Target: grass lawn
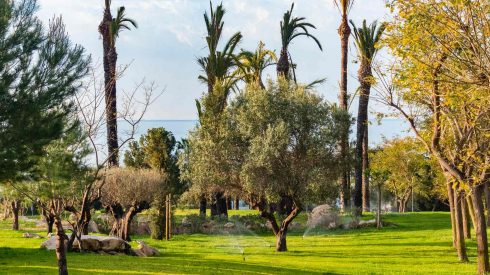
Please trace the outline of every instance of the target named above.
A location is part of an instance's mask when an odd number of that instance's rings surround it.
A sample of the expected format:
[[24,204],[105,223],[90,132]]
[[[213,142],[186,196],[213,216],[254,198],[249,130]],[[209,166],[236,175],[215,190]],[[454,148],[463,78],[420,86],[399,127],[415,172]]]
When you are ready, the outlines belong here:
[[[391,214],[386,216],[385,220],[395,223],[396,227],[385,228],[381,230],[371,229],[335,231],[320,233],[312,233],[304,235],[300,232],[288,234],[288,252],[280,253],[274,252],[274,240],[272,233],[256,235],[251,232],[246,232],[242,235],[177,235],[169,242],[151,240],[145,237],[136,237],[132,239],[141,239],[160,250],[161,256],[149,258],[72,253],[68,254],[68,263],[70,274],[263,274],[476,274],[476,246],[473,240],[468,241],[469,264],[458,263],[456,252],[451,247],[451,234],[449,213],[414,213],[412,214]],[[21,238],[24,231],[15,232],[11,230],[9,222],[0,222],[0,274],[53,274],[57,271],[55,253],[39,249],[42,240]],[[22,223],[21,228],[28,229],[29,224]]]

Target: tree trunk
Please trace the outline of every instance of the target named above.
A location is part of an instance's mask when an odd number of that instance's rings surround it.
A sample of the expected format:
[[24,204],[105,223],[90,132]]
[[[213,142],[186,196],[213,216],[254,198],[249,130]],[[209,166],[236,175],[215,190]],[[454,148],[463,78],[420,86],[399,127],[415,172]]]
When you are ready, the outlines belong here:
[[456,189],[454,192],[454,203],[456,230],[456,246],[458,254],[458,257],[461,262],[468,262],[468,259],[466,251],[466,246],[465,242],[464,233],[463,216],[461,206],[461,199],[462,201],[461,191],[460,191]]
[[369,170],[369,159],[368,152],[369,148],[368,141],[368,125],[366,124],[362,147],[363,150],[362,155],[362,175],[363,207],[363,211],[369,212],[370,210],[370,203],[369,182],[369,175],[367,174]]
[[47,227],[47,232],[48,234],[53,233],[53,226],[55,221],[55,217],[51,213],[47,211],[43,208],[42,210],[42,214],[44,217]]
[[227,210],[232,210],[232,198],[230,197],[226,197]]
[[465,200],[466,194],[463,192],[462,191],[460,201],[462,214],[463,230],[465,239],[471,239],[470,219],[467,203],[466,198]]
[[276,235],[276,252],[283,252],[287,251],[287,244],[286,239],[287,229],[285,230],[280,230]]
[[130,207],[125,213],[123,209],[120,205],[114,205],[109,207],[111,213],[114,219],[114,222],[111,230],[110,235],[118,237],[126,241],[131,241],[129,232],[130,224],[134,216],[137,214],[136,207]]
[[356,140],[355,173],[355,184],[354,205],[356,208],[356,214],[362,215],[362,197],[363,157],[363,143],[368,121],[368,106],[370,90],[370,83],[369,78],[372,74],[369,61],[362,59],[358,74],[360,85],[359,106],[358,108]]
[[113,19],[110,11],[110,7],[107,5],[104,11],[103,19],[99,26],[99,33],[101,34],[103,42],[103,62],[105,86],[106,120],[107,135],[108,155],[108,165],[111,167],[118,166],[118,151],[117,126],[117,113],[116,90],[116,73],[117,55],[115,45],[111,42],[110,25]]
[[[348,109],[347,78],[348,54],[348,43],[351,30],[348,23],[347,14],[344,14],[338,30],[341,42],[341,77],[340,82],[339,105],[342,110],[347,111]],[[341,206],[344,210],[349,208],[350,195],[349,178],[350,174],[348,165],[349,139],[349,134],[348,131],[344,133],[340,142],[341,153],[341,157],[343,164],[343,170],[341,174],[341,189],[340,202]]]
[[489,263],[488,246],[486,226],[486,221],[484,213],[484,208],[482,196],[484,192],[484,184],[479,186],[473,187],[472,198],[473,205],[476,223],[474,225],[477,244],[477,254],[478,270],[478,274],[487,274],[490,270]]
[[237,195],[237,197],[235,197],[234,206],[235,210],[239,210],[239,205],[240,199]]
[[211,217],[228,217],[227,204],[226,197],[225,197],[223,192],[215,192],[213,195],[213,201],[210,207],[211,209]]
[[278,78],[282,76],[283,77],[287,80],[289,80],[289,72],[290,66],[289,61],[287,48],[282,48],[280,55],[280,57],[277,63],[276,69],[277,71]]
[[279,203],[278,214],[284,216],[286,216],[290,214],[293,210],[293,201],[289,196],[283,195],[282,195]]
[[200,197],[199,204],[199,212],[201,217],[206,217],[206,214],[207,202],[206,198],[204,194],[203,193]]
[[378,196],[377,201],[377,212],[376,219],[377,227],[379,230],[382,226],[381,215],[381,203],[382,197],[381,186],[382,185],[378,184],[377,193]]
[[456,243],[457,239],[456,232],[455,210],[454,209],[454,191],[452,187],[452,185],[450,181],[447,181],[446,186],[447,184],[448,199],[450,210],[451,223],[453,240],[453,247],[456,248]]
[[59,275],[68,275],[67,259],[66,256],[67,250],[66,243],[67,237],[64,231],[62,224],[61,217],[57,215],[55,218],[55,222],[57,230],[56,239],[56,254],[59,272]]
[[490,226],[490,182],[486,182],[484,185],[484,191],[485,197],[487,220],[487,226]]
[[13,219],[12,229],[15,230],[19,230],[19,219],[20,201],[18,200],[13,200],[11,203],[11,204]]

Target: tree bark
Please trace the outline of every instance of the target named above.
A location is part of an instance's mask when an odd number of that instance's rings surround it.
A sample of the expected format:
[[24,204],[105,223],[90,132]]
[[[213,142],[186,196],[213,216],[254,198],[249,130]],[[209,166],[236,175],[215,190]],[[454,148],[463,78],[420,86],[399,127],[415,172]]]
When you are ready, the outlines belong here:
[[67,259],[66,257],[67,249],[66,245],[67,237],[64,231],[62,224],[61,218],[58,214],[55,218],[55,222],[57,230],[56,239],[56,254],[59,272],[59,275],[68,275]]
[[129,232],[131,222],[134,216],[138,213],[145,209],[147,209],[150,207],[145,203],[139,203],[142,205],[134,205],[130,207],[125,211],[120,205],[113,205],[108,208],[114,218],[114,222],[111,230],[110,235],[118,237],[126,241],[131,241],[130,234],[130,230]]
[[369,170],[369,157],[368,153],[369,148],[368,141],[368,126],[366,123],[365,131],[362,148],[363,149],[362,156],[362,175],[363,207],[363,211],[369,212],[370,210],[370,202],[369,179],[369,175],[367,174]]
[[225,197],[223,192],[215,192],[213,195],[213,201],[210,207],[211,209],[211,217],[228,217],[228,210],[226,197]]
[[48,211],[46,211],[43,207],[42,210],[42,214],[44,217],[47,227],[47,232],[48,234],[53,233],[53,226],[55,221],[55,217]]
[[484,185],[480,185],[473,188],[472,197],[473,206],[475,214],[475,218],[476,222],[474,225],[477,244],[477,254],[478,270],[478,274],[487,274],[490,270],[489,263],[488,246],[486,226],[486,221],[484,213],[484,208],[482,196],[484,192]]
[[111,167],[116,167],[119,165],[118,152],[117,123],[117,112],[116,89],[116,74],[117,54],[115,46],[113,42],[111,42],[110,25],[113,19],[110,11],[110,7],[107,3],[104,12],[103,19],[99,26],[99,33],[101,34],[103,42],[103,65],[104,69],[105,91],[106,115],[107,140],[108,150],[108,165]]
[[372,76],[371,68],[369,62],[369,61],[362,59],[358,74],[360,85],[360,91],[358,112],[357,121],[356,145],[355,168],[355,184],[354,205],[356,208],[356,214],[362,215],[362,194],[363,154],[363,143],[368,121],[368,109],[369,97],[371,85],[368,78]]
[[240,199],[237,195],[237,197],[235,197],[234,206],[235,210],[239,210],[239,205]]
[[467,208],[466,194],[463,192],[462,191],[460,201],[462,214],[463,230],[465,239],[471,239],[470,219],[469,215],[468,206]]
[[12,214],[13,218],[12,229],[15,230],[19,230],[19,218],[20,204],[20,200],[14,200],[11,202]]
[[447,185],[448,199],[450,209],[451,223],[452,232],[453,240],[453,247],[456,248],[456,243],[457,239],[456,232],[455,210],[454,209],[454,191],[452,187],[452,185],[450,181],[447,181]]
[[207,202],[206,198],[204,194],[201,194],[199,202],[199,212],[201,217],[206,217],[206,214]]
[[490,182],[486,182],[484,185],[485,203],[486,204],[487,226],[490,226]]
[[458,257],[461,262],[468,262],[468,259],[466,251],[466,246],[465,242],[464,233],[463,216],[461,206],[461,199],[462,201],[461,191],[460,191],[456,189],[454,192],[454,202],[455,212],[456,234],[456,246],[458,254]]
[[276,234],[276,251],[279,252],[283,252],[287,251],[287,243],[286,239],[287,229],[285,231],[281,230]]
[[382,185],[378,184],[377,193],[378,193],[377,204],[377,210],[376,221],[377,227],[379,230],[382,226],[381,215],[381,203],[382,197],[381,186]]
[[289,80],[289,73],[290,67],[287,48],[282,48],[280,53],[280,57],[278,61],[276,67],[278,79],[279,77],[283,77],[287,80]]
[[[341,42],[341,77],[340,82],[339,105],[342,110],[348,111],[347,77],[348,55],[348,43],[351,30],[348,23],[347,14],[343,14],[341,23],[338,30]],[[341,156],[343,164],[343,170],[341,174],[341,189],[340,202],[341,206],[344,210],[349,208],[350,194],[349,177],[350,177],[348,161],[349,143],[349,134],[347,131],[342,137],[340,142]]]

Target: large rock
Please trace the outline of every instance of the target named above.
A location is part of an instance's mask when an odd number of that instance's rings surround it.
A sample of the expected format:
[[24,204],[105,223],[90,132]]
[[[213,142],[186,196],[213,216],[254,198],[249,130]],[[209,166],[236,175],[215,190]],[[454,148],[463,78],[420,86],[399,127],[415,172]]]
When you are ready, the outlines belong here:
[[56,236],[51,236],[50,238],[45,241],[41,244],[41,248],[44,248],[48,250],[55,250],[56,248]]
[[235,224],[232,222],[226,222],[228,223],[224,224],[224,228],[229,229],[231,229],[235,227]]
[[[129,244],[125,241],[119,238],[113,237],[96,236],[88,235],[81,235],[81,244],[80,246],[78,240],[74,240],[73,247],[77,248],[81,246],[81,249],[86,251],[97,252],[101,251],[109,253],[129,253],[131,248]],[[56,250],[56,236],[53,236],[41,244],[41,248],[45,248],[48,250]]]
[[88,229],[89,233],[99,233],[98,225],[94,222],[96,221],[90,220],[89,224],[88,225]]
[[23,234],[23,237],[26,238],[43,238],[43,237],[37,234],[33,233],[31,233],[27,232]]
[[134,249],[132,250],[134,255],[142,257],[156,256],[159,255],[159,251],[156,249],[147,245],[147,244],[142,241],[136,241],[138,244],[138,249]]
[[329,228],[335,227],[338,223],[338,218],[337,213],[327,204],[323,204],[325,205],[320,205],[314,208],[310,214],[308,216],[307,227],[310,228],[322,227]]

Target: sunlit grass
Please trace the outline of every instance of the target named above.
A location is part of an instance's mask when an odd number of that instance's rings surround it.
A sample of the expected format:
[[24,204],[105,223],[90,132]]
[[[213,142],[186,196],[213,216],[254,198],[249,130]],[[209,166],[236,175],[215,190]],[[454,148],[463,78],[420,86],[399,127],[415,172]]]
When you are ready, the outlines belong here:
[[[162,252],[160,256],[151,258],[140,258],[128,256],[111,256],[88,253],[69,253],[68,262],[71,274],[258,274],[387,274],[475,274],[476,268],[475,258],[476,252],[474,241],[468,241],[471,264],[459,263],[455,252],[451,247],[451,233],[448,213],[415,213],[411,214],[390,214],[385,219],[398,225],[381,229],[340,230],[324,233],[313,233],[303,236],[303,232],[295,232],[288,235],[288,253],[274,253],[275,240],[271,233],[255,235],[245,230],[241,235],[207,235],[199,234],[174,236],[171,241],[157,241],[144,237],[136,237],[133,239],[142,239]],[[42,240],[21,238],[23,231],[15,232],[10,230],[9,222],[0,222],[0,274],[52,274],[56,272],[55,253],[38,249]],[[176,213],[180,215],[192,213],[186,210]],[[28,226],[23,223],[22,227]]]

